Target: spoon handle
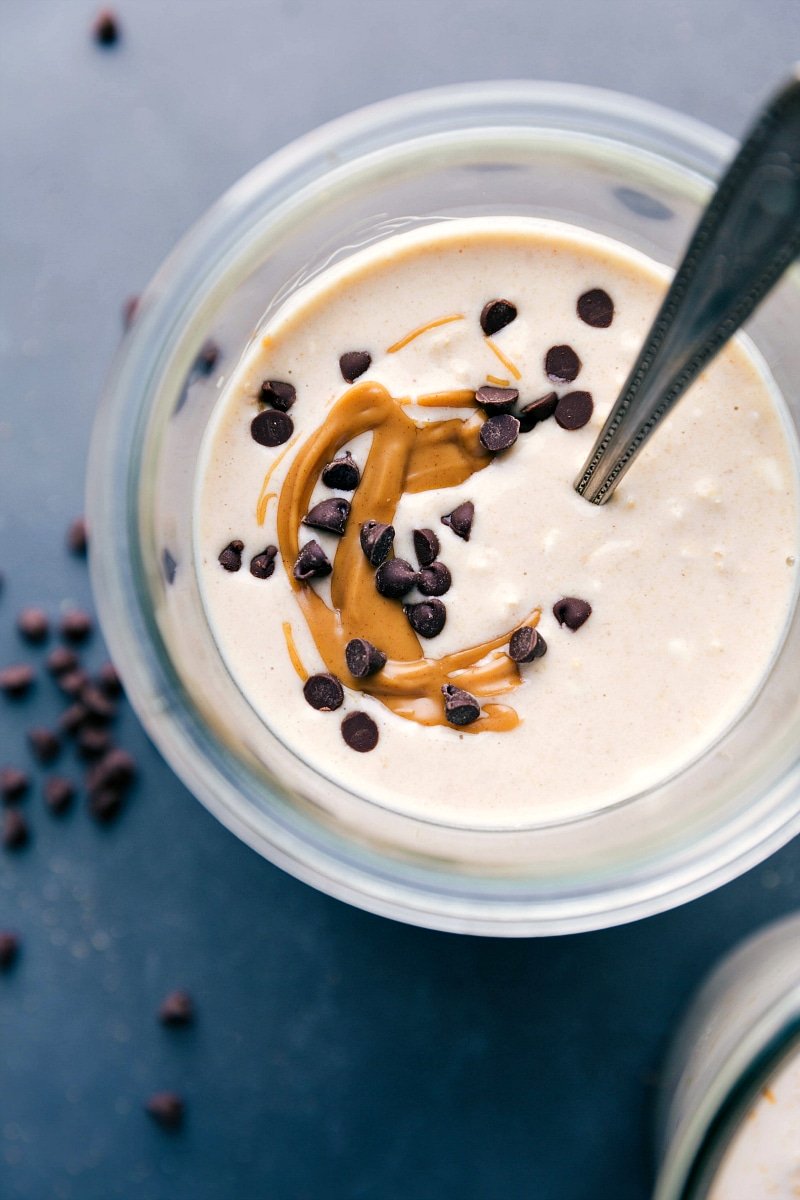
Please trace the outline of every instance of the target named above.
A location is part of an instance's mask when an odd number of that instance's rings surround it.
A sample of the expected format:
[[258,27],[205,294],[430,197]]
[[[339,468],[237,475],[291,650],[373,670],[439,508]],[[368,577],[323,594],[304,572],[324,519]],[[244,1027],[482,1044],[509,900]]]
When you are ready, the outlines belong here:
[[729,167],[701,219],[636,362],[574,486],[577,492],[594,504],[604,504],[651,434],[692,382],[744,322],[800,252],[800,66],[792,78],[767,104]]

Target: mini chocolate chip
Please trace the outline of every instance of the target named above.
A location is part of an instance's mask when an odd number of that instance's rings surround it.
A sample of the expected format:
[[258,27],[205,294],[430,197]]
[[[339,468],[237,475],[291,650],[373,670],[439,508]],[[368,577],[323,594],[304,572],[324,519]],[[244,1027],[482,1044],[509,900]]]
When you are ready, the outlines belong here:
[[66,672],[58,676],[57,681],[58,686],[64,695],[71,697],[77,696],[83,689],[89,681],[88,673],[79,667],[77,669]]
[[106,8],[100,11],[93,22],[92,31],[93,38],[98,45],[105,47],[113,46],[118,42],[120,34],[119,24],[115,14],[111,9]]
[[195,368],[197,372],[203,375],[209,375],[217,364],[221,352],[217,343],[211,339],[207,339],[202,345],[195,361]]
[[63,637],[70,641],[77,642],[82,642],[91,634],[93,627],[93,622],[89,613],[79,609],[73,609],[64,613],[61,619],[59,627]]
[[442,601],[436,598],[432,598],[425,601],[414,604],[405,605],[403,610],[411,626],[418,635],[424,638],[432,638],[438,635],[444,627],[446,622],[446,608]]
[[443,562],[436,560],[419,571],[417,581],[417,585],[421,593],[426,596],[442,596],[450,589],[452,581],[451,573]]
[[113,697],[117,697],[121,695],[123,691],[123,686],[119,675],[114,665],[111,661],[106,661],[99,669],[96,676],[96,683],[107,696]]
[[375,578],[375,585],[377,590],[381,595],[393,599],[399,599],[406,595],[415,586],[417,579],[417,574],[413,567],[404,559],[394,558],[381,564],[377,571]]
[[371,355],[366,351],[351,351],[343,354],[339,360],[340,370],[345,381],[351,384],[368,370],[372,362]]
[[111,735],[107,729],[93,725],[85,725],[77,731],[76,744],[79,754],[86,759],[97,759],[109,752],[112,746]]
[[308,704],[317,711],[328,712],[338,709],[344,701],[344,695],[343,688],[340,681],[334,674],[322,673],[310,676],[304,684],[303,693]]
[[491,336],[512,322],[517,317],[517,309],[513,303],[504,299],[495,299],[487,302],[480,315],[480,324],[485,335]]
[[75,795],[75,787],[71,781],[61,776],[52,776],[44,782],[43,792],[45,801],[49,809],[55,814],[59,815],[65,812],[70,807]]
[[175,1092],[163,1091],[152,1094],[145,1105],[145,1110],[154,1121],[164,1129],[175,1130],[182,1126],[185,1114],[185,1105],[181,1096]]
[[250,573],[255,577],[259,579],[266,579],[272,576],[274,572],[277,553],[277,546],[270,545],[265,548],[263,552],[253,558],[250,563]]
[[73,554],[79,557],[86,557],[88,546],[88,532],[86,522],[83,517],[77,517],[68,528],[66,540],[68,550]]
[[490,417],[481,427],[479,437],[483,446],[492,453],[498,453],[509,449],[517,440],[520,428],[520,421],[510,413]]
[[612,299],[606,291],[600,288],[594,288],[581,295],[577,302],[577,311],[579,318],[592,327],[603,328],[610,326],[614,315],[614,307]]
[[577,376],[581,368],[581,362],[573,348],[568,345],[558,345],[550,348],[547,352],[545,359],[545,372],[551,381],[565,383],[572,382]]
[[348,450],[347,450],[343,455],[338,456],[324,467],[321,474],[322,482],[329,487],[345,491],[354,491],[360,481],[360,469]]
[[480,716],[480,705],[474,696],[468,692],[451,684],[444,684],[441,689],[444,699],[445,715],[448,722],[456,726],[465,726],[474,723]]
[[165,996],[158,1010],[158,1017],[162,1024],[173,1027],[187,1026],[193,1022],[195,1014],[192,997],[188,992],[182,989],[176,989]]
[[234,539],[221,551],[218,557],[218,561],[225,570],[229,572],[238,572],[242,564],[242,554],[244,547],[243,542],[239,539]]
[[133,294],[126,298],[122,306],[121,312],[123,329],[127,331],[132,325],[136,317],[140,303],[140,299],[138,295]]
[[59,725],[62,730],[69,734],[73,734],[87,721],[89,714],[85,706],[81,703],[76,703],[69,706],[61,715],[59,719]]
[[440,542],[434,531],[428,528],[413,530],[413,542],[416,555],[421,568],[430,565],[437,557],[440,547]]
[[457,506],[452,512],[441,517],[441,522],[452,530],[456,535],[464,540],[469,542],[474,516],[474,505],[470,500]]
[[256,442],[267,447],[274,448],[288,441],[294,430],[294,425],[291,417],[287,414],[273,408],[268,408],[259,413],[251,422],[251,435]]
[[299,582],[303,583],[315,578],[329,576],[332,571],[332,566],[325,552],[316,540],[311,540],[301,548],[293,568],[294,578]]
[[395,535],[393,526],[370,520],[361,525],[360,542],[363,551],[371,565],[377,567],[385,561],[392,547]]
[[56,646],[48,655],[46,661],[47,669],[55,678],[78,667],[79,659],[74,650],[65,646]]
[[547,650],[546,642],[536,629],[530,626],[522,626],[512,633],[509,645],[509,656],[515,663],[525,663],[530,662],[543,656]]
[[558,395],[553,391],[546,394],[529,403],[519,410],[520,432],[526,433],[533,429],[537,424],[553,416],[557,407]]
[[28,824],[20,809],[10,808],[4,811],[2,823],[2,834],[1,838],[3,846],[8,849],[19,849],[28,843],[30,834]]
[[87,775],[86,784],[89,791],[98,791],[109,788],[124,788],[132,782],[136,773],[136,762],[128,752],[118,748],[109,751],[103,758]]
[[20,612],[17,619],[17,628],[22,637],[32,643],[39,643],[45,640],[49,633],[49,621],[47,615],[42,609],[34,607],[27,607]]
[[165,547],[162,553],[162,567],[165,579],[168,585],[171,585],[175,579],[177,568],[177,562],[169,550]]
[[261,385],[258,400],[285,414],[296,401],[296,389],[289,381],[264,380]]
[[307,526],[339,535],[344,534],[348,517],[350,512],[350,503],[347,499],[340,497],[331,497],[322,500],[313,506],[303,519],[302,523]]
[[48,764],[56,759],[60,751],[60,743],[56,734],[50,729],[43,727],[34,727],[27,731],[27,739],[34,757],[42,764]]
[[28,790],[30,786],[30,779],[27,773],[18,768],[11,766],[7,766],[0,769],[0,794],[5,802],[11,802],[19,800]]
[[349,641],[345,648],[345,658],[348,669],[355,678],[365,678],[374,674],[383,668],[387,660],[387,655],[367,640],[362,638],[354,638]]
[[483,385],[477,391],[475,397],[477,404],[492,415],[497,415],[510,412],[519,396],[518,390],[514,388],[507,388],[487,385]]
[[20,697],[29,691],[34,679],[34,670],[27,664],[13,664],[0,670],[0,690],[10,697]]
[[19,939],[13,932],[5,930],[0,930],[0,970],[8,970],[13,964],[17,958],[20,947]]
[[373,750],[377,744],[379,739],[378,725],[368,714],[361,712],[352,712],[343,719],[341,726],[342,737],[347,745],[352,749],[358,752],[363,753]]
[[555,412],[555,420],[563,429],[572,431],[579,429],[586,425],[592,416],[593,408],[593,401],[591,393],[584,391],[574,391],[564,394],[559,400]]
[[116,819],[122,811],[124,800],[123,792],[118,787],[109,787],[93,791],[88,798],[87,807],[90,814],[98,823],[107,824]]
[[560,626],[566,625],[568,629],[574,631],[581,627],[592,613],[592,607],[587,601],[573,597],[564,597],[553,605],[553,613]]

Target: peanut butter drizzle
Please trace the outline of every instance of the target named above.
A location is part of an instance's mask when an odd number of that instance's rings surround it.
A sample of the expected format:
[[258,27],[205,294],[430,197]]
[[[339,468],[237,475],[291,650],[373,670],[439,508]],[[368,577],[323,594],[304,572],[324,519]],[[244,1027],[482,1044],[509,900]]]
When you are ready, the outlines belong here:
[[[460,484],[493,461],[479,442],[480,416],[417,424],[405,414],[401,405],[379,383],[365,382],[354,385],[339,399],[321,427],[301,446],[283,484],[278,504],[277,525],[279,547],[287,575],[327,670],[381,701],[399,716],[427,725],[447,725],[441,693],[443,684],[452,683],[480,697],[507,694],[521,683],[518,667],[500,648],[507,643],[513,628],[497,637],[439,659],[423,657],[421,645],[397,601],[385,598],[375,590],[374,573],[360,546],[360,525],[369,519],[391,524],[401,495]],[[322,468],[342,447],[364,432],[372,432],[372,442],[359,486],[353,495],[348,525],[336,551],[331,587],[331,608],[312,587],[299,584],[291,572],[299,550],[299,528]],[[364,637],[380,647],[389,657],[385,667],[375,675],[355,682],[347,670],[344,654],[346,643],[354,637]],[[520,723],[515,710],[503,704],[486,704],[479,720],[458,732],[506,731]],[[525,623],[536,626],[541,611],[535,609]]]
[[451,314],[428,322],[423,325],[416,328],[387,348],[387,353],[395,353],[403,348],[419,336],[433,329],[449,323],[465,319],[463,314]]
[[309,673],[304,666],[297,650],[290,621],[282,622],[282,628],[289,658],[296,673],[304,684],[309,679]]
[[499,360],[511,374],[515,380],[521,379],[521,372],[516,366],[491,339],[490,337],[485,337],[485,342]]
[[266,473],[261,488],[256,507],[256,518],[259,526],[264,524],[267,510],[270,499],[276,498],[277,493],[266,491],[273,474],[293,445],[296,439],[293,439],[277,456]]
[[487,373],[486,379],[487,383],[497,387],[501,387],[505,388],[510,386],[510,380],[506,378],[501,378]]

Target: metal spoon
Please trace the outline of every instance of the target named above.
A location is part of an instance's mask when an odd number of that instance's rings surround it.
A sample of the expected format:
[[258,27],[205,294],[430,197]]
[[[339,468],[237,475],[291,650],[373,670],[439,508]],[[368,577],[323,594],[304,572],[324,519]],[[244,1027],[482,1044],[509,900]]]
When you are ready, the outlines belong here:
[[728,169],[699,222],[681,264],[618,399],[574,485],[577,492],[595,505],[605,503],[651,434],[689,386],[749,316],[800,252],[800,65],[791,78],[767,103]]

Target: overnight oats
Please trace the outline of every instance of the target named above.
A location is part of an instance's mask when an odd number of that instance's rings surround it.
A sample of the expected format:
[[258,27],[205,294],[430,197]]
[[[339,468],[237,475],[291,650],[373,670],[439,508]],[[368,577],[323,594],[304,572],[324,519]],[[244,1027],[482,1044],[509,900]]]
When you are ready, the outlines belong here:
[[597,508],[576,495],[572,485],[623,382],[665,290],[665,270],[621,243],[552,221],[509,217],[456,219],[393,236],[353,255],[301,287],[262,326],[224,389],[205,435],[196,482],[195,555],[208,619],[230,674],[259,717],[286,746],[324,776],[400,813],[449,824],[508,829],[565,820],[614,804],[672,777],[709,747],[749,705],[779,648],[796,590],[798,519],[794,450],[775,387],[742,338],[728,345],[649,444],[608,505]]

